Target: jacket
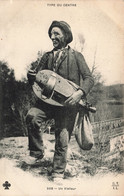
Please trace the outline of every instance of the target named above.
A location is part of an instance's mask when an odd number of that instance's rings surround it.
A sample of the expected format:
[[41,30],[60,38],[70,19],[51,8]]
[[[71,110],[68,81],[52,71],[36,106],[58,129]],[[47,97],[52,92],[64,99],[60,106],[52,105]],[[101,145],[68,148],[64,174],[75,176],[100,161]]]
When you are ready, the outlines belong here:
[[[63,55],[61,57],[59,61],[59,63],[57,71],[56,71],[58,74],[66,79],[70,80],[80,86],[80,88],[84,91],[85,95],[87,95],[92,87],[93,87],[94,81],[90,71],[88,67],[82,54],[76,51],[69,47],[68,48],[67,52]],[[41,59],[41,60],[36,70],[37,71],[39,71],[45,69],[53,70],[53,63],[54,59],[53,50],[49,52],[47,52],[45,53]]]

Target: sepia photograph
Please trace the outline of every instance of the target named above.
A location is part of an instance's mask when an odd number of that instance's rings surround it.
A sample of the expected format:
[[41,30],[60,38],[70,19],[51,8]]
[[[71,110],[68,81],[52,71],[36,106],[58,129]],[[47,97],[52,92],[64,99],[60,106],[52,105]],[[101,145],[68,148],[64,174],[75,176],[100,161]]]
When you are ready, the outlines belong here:
[[0,3],[0,196],[63,196],[123,196],[124,178],[124,0],[65,0],[1,0]]

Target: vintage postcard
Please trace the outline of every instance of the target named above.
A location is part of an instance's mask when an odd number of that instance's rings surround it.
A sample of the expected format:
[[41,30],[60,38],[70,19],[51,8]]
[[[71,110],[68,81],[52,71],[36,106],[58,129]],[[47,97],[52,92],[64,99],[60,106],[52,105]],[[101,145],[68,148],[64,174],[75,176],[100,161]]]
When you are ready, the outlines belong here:
[[124,196],[124,189],[124,94],[124,0],[52,0],[1,0],[0,3],[0,111],[0,196],[58,196],[62,195],[69,196]]

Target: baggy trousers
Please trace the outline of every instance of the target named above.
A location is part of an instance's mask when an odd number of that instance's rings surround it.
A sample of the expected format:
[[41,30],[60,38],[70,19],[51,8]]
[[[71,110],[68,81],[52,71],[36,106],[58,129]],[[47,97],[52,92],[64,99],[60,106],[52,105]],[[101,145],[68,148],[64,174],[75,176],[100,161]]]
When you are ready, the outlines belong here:
[[44,103],[40,105],[40,106],[32,108],[28,111],[26,118],[26,120],[28,132],[29,145],[30,155],[36,157],[42,157],[44,153],[43,138],[44,127],[46,120],[53,119],[55,119],[55,150],[53,160],[53,172],[56,173],[64,173],[66,165],[67,159],[67,155],[68,143],[71,137],[71,132],[72,134],[75,119],[77,111],[76,107],[68,108],[70,107],[62,107],[52,106],[48,104]]

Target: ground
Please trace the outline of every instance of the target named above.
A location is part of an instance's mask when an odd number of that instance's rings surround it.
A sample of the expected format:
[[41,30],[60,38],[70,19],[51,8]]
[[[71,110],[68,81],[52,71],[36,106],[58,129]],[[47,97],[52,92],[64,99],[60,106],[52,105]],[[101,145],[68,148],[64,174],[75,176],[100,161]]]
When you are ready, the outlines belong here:
[[[106,187],[112,191],[112,182],[118,180],[120,184],[119,186],[123,186],[121,179],[123,175],[120,158],[118,154],[111,159],[105,159],[101,152],[96,151],[95,147],[89,152],[85,151],[81,151],[76,142],[74,135],[69,145],[68,154],[68,162],[65,173],[65,179],[57,184],[51,181],[50,173],[52,168],[52,162],[54,151],[54,135],[44,133],[45,156],[40,162],[36,164],[31,164],[27,162],[30,158],[28,148],[28,137],[15,137],[5,138],[0,141],[0,145],[1,151],[0,155],[1,159],[0,160],[0,169],[2,176],[0,182],[2,185],[5,181],[9,181],[11,184],[10,191],[14,191],[13,196],[15,192],[17,196],[22,194],[22,190],[29,195],[37,192],[40,194],[44,190],[44,195],[48,195],[53,193],[53,195],[58,192],[59,194],[74,193],[78,191],[83,189],[83,194],[87,191],[91,191],[89,188],[87,189],[89,182],[91,187],[94,194],[96,190],[100,192],[101,191],[100,187],[102,187],[104,182]],[[0,194],[2,196],[5,194]],[[97,184],[97,188],[92,187],[96,187]]]

